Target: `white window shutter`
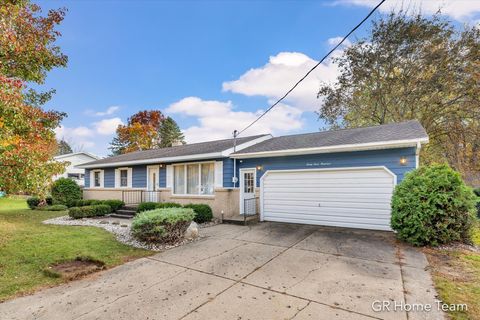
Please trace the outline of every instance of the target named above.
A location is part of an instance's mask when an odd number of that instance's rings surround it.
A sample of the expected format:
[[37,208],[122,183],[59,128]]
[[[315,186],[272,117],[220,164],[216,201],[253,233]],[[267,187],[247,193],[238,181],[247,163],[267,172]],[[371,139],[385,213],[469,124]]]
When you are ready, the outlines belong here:
[[215,172],[214,177],[215,187],[218,188],[222,188],[223,186],[223,161],[215,161]]
[[166,168],[166,187],[169,188],[173,188],[173,166],[171,165],[167,165]]
[[120,171],[119,169],[115,169],[115,188],[121,187],[120,186]]
[[101,170],[100,173],[100,187],[103,188],[104,188],[104,170]]
[[90,188],[93,188],[94,186],[94,171],[92,170],[90,170]]
[[132,188],[133,176],[133,170],[132,168],[128,168],[127,179],[127,186],[130,188]]

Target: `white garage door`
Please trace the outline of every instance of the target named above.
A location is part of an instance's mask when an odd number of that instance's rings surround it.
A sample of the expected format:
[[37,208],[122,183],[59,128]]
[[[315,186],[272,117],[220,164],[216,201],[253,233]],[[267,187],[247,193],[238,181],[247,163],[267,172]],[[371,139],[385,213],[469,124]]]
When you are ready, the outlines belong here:
[[267,171],[262,178],[262,190],[261,194],[262,216],[263,220],[284,222],[381,230],[390,230],[390,202],[393,189],[396,182],[395,175],[383,167],[374,167],[376,168],[316,170]]

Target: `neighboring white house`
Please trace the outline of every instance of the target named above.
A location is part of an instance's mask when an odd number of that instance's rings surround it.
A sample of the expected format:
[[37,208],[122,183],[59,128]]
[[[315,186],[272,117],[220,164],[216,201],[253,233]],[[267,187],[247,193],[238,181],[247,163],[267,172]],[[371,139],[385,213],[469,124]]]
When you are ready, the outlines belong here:
[[73,180],[81,186],[84,186],[85,169],[78,168],[77,166],[86,163],[101,159],[101,157],[85,152],[78,152],[74,153],[70,153],[54,157],[54,160],[61,162],[69,162],[69,164],[66,168],[65,172],[63,174],[57,175],[53,178],[56,180],[62,177],[69,178]]

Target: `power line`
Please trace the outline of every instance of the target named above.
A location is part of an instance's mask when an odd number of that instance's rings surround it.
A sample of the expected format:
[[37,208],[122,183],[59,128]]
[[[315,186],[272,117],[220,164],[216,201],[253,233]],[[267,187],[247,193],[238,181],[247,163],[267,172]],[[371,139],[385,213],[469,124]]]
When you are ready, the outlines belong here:
[[233,136],[237,137],[242,133],[249,128],[258,121],[289,95],[308,75],[314,70],[332,53],[353,33],[383,4],[387,0],[381,0],[368,14],[362,21],[358,24],[333,48],[317,63],[299,80],[295,84],[292,88],[287,91],[284,95],[273,104],[263,113],[256,119],[246,127],[237,133],[236,129]]

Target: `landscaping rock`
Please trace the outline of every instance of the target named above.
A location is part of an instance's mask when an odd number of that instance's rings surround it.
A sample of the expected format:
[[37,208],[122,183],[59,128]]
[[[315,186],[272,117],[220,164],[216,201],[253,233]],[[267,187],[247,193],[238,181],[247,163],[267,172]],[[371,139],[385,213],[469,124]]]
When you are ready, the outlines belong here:
[[198,225],[196,222],[192,221],[190,225],[186,231],[184,237],[186,239],[193,239],[197,238],[199,234],[199,230]]

